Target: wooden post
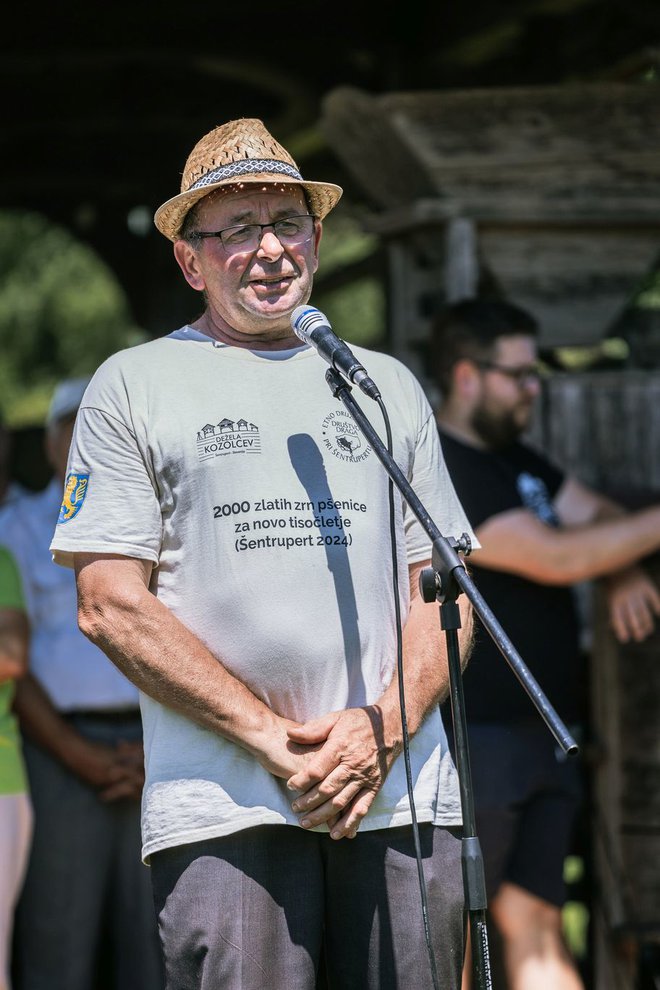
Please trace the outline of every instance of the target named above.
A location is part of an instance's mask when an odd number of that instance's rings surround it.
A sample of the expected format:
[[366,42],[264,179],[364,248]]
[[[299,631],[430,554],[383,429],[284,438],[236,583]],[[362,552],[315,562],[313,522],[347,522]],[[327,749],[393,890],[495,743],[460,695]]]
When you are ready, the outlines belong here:
[[[593,844],[595,873],[592,909],[592,937],[596,990],[637,990],[641,947],[660,944],[660,627],[644,643],[619,645],[609,627],[603,584],[594,584],[590,655],[591,744],[588,752],[593,786],[590,828]],[[563,468],[632,509],[660,500],[660,372],[620,371],[555,375],[546,386],[530,438]],[[660,585],[660,553],[643,562],[656,581]]]

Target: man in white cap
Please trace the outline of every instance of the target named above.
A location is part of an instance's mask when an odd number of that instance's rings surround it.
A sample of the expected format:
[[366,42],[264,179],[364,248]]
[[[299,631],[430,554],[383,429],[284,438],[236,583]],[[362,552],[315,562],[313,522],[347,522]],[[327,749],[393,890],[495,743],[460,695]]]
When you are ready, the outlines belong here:
[[[150,863],[169,990],[313,989],[325,955],[329,988],[432,987],[405,770],[399,697],[395,595],[399,594],[403,619],[403,664],[413,785],[429,908],[431,940],[442,990],[459,987],[463,950],[463,909],[457,781],[437,706],[447,690],[447,667],[437,609],[422,604],[416,579],[430,557],[430,539],[396,493],[394,507],[400,589],[393,587],[387,476],[370,446],[324,381],[325,364],[292,332],[292,314],[311,297],[323,219],[342,195],[339,186],[303,180],[294,160],[257,119],[242,119],[217,127],[197,143],[184,168],[181,192],[158,209],[155,219],[190,286],[205,295],[206,308],[198,320],[162,338],[114,355],[97,371],[80,408],[70,455],[64,505],[52,546],[56,561],[77,567],[81,627],[139,687],[145,731],[146,782],[143,803],[143,857]],[[356,349],[396,413],[393,442],[396,459],[443,532],[460,534],[470,528],[445,471],[433,418],[422,389],[406,367],[386,355]]]
[[17,686],[15,707],[19,717],[35,819],[35,827],[28,869],[16,918],[16,964],[21,990],[90,990],[102,961],[98,950],[111,946],[112,985],[119,990],[161,990],[162,970],[148,874],[140,859],[140,802],[143,780],[142,730],[136,689],[78,629],[75,580],[70,572],[54,565],[48,546],[60,511],[68,450],[76,414],[90,378],[65,379],[55,389],[47,416],[45,438],[47,456],[55,474],[44,491],[25,495],[0,512],[0,541],[11,549],[20,571],[30,626],[30,672]]

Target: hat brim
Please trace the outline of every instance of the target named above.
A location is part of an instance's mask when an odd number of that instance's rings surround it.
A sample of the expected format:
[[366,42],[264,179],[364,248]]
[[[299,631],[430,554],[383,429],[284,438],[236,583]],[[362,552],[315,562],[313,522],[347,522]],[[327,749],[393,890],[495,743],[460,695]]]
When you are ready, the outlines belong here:
[[193,206],[216,189],[229,185],[246,184],[275,185],[292,185],[301,187],[305,192],[311,212],[321,221],[332,210],[342,196],[343,188],[335,184],[306,181],[283,176],[261,173],[263,174],[244,175],[239,179],[224,179],[201,188],[181,193],[168,200],[159,207],[154,216],[154,222],[158,230],[172,241],[176,241],[186,215]]

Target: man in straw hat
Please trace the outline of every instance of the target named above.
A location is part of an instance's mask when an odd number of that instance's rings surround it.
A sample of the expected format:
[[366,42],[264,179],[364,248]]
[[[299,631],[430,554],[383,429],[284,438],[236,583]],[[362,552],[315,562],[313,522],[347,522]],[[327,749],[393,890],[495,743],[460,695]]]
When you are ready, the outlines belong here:
[[[303,180],[293,159],[257,119],[241,119],[216,128],[198,142],[184,168],[181,192],[157,209],[155,224],[171,241],[186,282],[205,295],[205,310],[190,326],[112,356],[95,374],[78,417],[68,468],[67,499],[51,546],[57,561],[77,568],[81,627],[140,689],[147,765],[143,805],[143,859],[150,864],[169,988],[312,988],[324,977],[332,988],[431,986],[402,746],[387,477],[378,459],[324,382],[325,364],[291,332],[291,313],[310,298],[324,218],[341,197],[339,186]],[[401,582],[405,684],[415,808],[420,830],[434,951],[442,990],[459,986],[463,947],[458,785],[437,706],[448,685],[437,610],[422,605],[416,578],[431,554],[428,537],[397,496],[395,515],[400,574],[407,563],[411,580]],[[459,534],[470,528],[447,476],[430,408],[418,382],[404,366],[388,356],[358,350],[398,412],[393,441],[397,458],[442,531]]]

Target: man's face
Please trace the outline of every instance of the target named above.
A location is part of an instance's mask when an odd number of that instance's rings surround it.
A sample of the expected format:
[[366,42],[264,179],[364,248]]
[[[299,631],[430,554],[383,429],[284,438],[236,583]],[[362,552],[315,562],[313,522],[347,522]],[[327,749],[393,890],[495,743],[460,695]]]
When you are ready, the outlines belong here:
[[[254,335],[278,338],[291,334],[290,315],[297,306],[306,302],[311,294],[313,275],[317,268],[321,227],[317,221],[309,236],[299,243],[283,245],[271,229],[264,230],[258,246],[250,250],[240,247],[228,247],[218,238],[204,238],[188,254],[192,277],[183,269],[192,287],[206,291],[210,313],[220,329],[230,329],[244,335]],[[246,186],[245,190],[211,195],[202,201],[197,212],[197,230],[209,232],[250,223],[268,224],[287,217],[308,214],[308,209],[303,192],[299,187]]]
[[489,448],[499,448],[514,442],[529,426],[534,404],[540,390],[540,382],[534,371],[537,360],[536,346],[533,337],[518,335],[498,337],[493,358],[489,361],[477,366],[480,378],[477,394],[471,413],[471,426]]

